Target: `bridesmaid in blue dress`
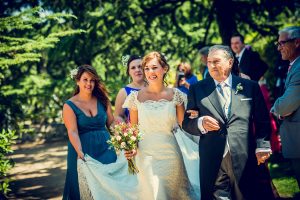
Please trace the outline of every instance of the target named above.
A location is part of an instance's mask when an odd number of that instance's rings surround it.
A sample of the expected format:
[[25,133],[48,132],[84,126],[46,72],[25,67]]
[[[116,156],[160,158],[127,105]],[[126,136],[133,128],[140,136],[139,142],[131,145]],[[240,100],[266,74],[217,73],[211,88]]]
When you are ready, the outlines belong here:
[[127,69],[126,74],[131,77],[132,81],[132,82],[125,86],[124,88],[120,89],[116,98],[115,105],[115,110],[114,114],[115,118],[119,121],[129,121],[129,111],[126,107],[126,109],[122,108],[123,103],[124,103],[127,96],[133,91],[137,91],[143,88],[145,85],[144,77],[141,65],[142,58],[141,57],[136,55],[131,55],[133,56],[130,56],[127,62]]
[[87,154],[93,158],[104,164],[107,164],[115,162],[117,158],[115,151],[109,147],[106,141],[110,139],[110,135],[106,127],[110,126],[114,119],[106,90],[104,86],[100,81],[96,71],[94,68],[88,65],[83,65],[72,71],[71,77],[76,80],[76,89],[73,97],[66,101],[63,107],[63,120],[68,132],[69,142],[68,141],[67,171],[63,199],[74,200],[80,199],[77,168],[77,159],[81,159],[84,160],[84,154]]

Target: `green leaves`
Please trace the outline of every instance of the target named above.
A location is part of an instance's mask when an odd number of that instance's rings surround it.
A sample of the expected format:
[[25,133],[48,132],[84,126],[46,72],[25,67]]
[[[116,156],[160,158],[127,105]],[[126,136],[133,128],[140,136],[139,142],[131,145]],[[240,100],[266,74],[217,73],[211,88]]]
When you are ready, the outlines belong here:
[[37,27],[44,26],[51,21],[55,21],[60,24],[64,24],[67,20],[71,18],[76,19],[76,16],[70,14],[62,13],[55,13],[47,12],[40,7],[25,10],[25,11],[14,16],[4,18],[0,18],[0,65],[2,69],[7,68],[12,65],[23,64],[27,62],[37,62],[41,59],[43,50],[54,47],[60,40],[63,37],[84,33],[84,30],[72,30],[70,27],[69,30],[62,30],[46,35],[41,35],[37,29]]
[[[82,64],[90,64],[95,68],[108,89],[113,104],[119,89],[129,83],[129,78],[126,74],[126,70],[121,61],[122,56],[130,54],[144,55],[153,50],[161,51],[167,56],[171,69],[167,79],[169,84],[174,83],[175,69],[179,62],[184,61],[190,62],[194,69],[194,73],[199,73],[200,60],[197,49],[205,45],[209,45],[227,41],[222,34],[229,36],[233,28],[226,23],[222,28],[217,20],[225,20],[217,16],[225,13],[224,18],[231,13],[234,13],[231,22],[236,23],[236,30],[245,35],[247,43],[251,44],[255,50],[264,51],[266,45],[271,44],[276,37],[276,33],[270,31],[268,24],[276,28],[295,21],[296,17],[293,11],[293,4],[281,0],[274,2],[276,6],[269,6],[268,2],[260,1],[204,0],[190,1],[186,0],[164,1],[153,0],[111,1],[100,1],[96,0],[86,1],[80,0],[74,1],[58,0],[56,1],[42,1],[43,9],[39,7],[33,8],[9,17],[0,19],[0,101],[5,103],[0,106],[0,120],[8,124],[23,121],[35,121],[33,123],[60,122],[61,107],[64,101],[72,95],[74,83],[68,76],[70,70]],[[222,5],[232,4],[231,11],[221,8],[216,11],[218,1]],[[269,61],[275,58],[274,54],[269,53],[270,46],[267,52],[269,57],[264,59]],[[267,36],[262,34],[268,32]]]
[[[64,38],[84,33],[86,31],[79,29],[74,29],[68,26],[71,19],[77,19],[77,17],[68,13],[55,13],[45,10],[40,7],[36,7],[20,12],[15,15],[3,18],[0,18],[0,88],[1,91],[0,96],[1,105],[0,106],[0,123],[8,125],[15,128],[22,127],[27,120],[27,116],[30,120],[37,121],[34,119],[41,116],[41,112],[45,113],[48,117],[52,118],[54,113],[50,114],[48,112],[42,111],[52,100],[54,105],[58,106],[55,111],[59,110],[61,105],[56,102],[53,97],[53,82],[43,66],[42,62],[47,59],[47,51],[55,46]],[[47,31],[48,27],[54,28],[54,30]],[[49,108],[53,108],[52,104]]]
[[12,147],[13,143],[14,145],[17,138],[15,131],[9,130],[10,129],[6,130],[2,129],[2,131],[0,134],[0,181],[0,192],[4,194],[5,194],[10,191],[9,186],[9,181],[11,181],[7,178],[6,177],[7,173],[14,165],[13,161],[8,158],[7,155],[8,153],[12,153],[13,152]]

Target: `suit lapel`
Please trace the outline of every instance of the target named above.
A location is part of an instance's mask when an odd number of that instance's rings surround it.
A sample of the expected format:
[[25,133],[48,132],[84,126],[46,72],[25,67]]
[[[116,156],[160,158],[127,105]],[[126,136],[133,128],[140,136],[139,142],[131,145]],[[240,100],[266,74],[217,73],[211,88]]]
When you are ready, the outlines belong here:
[[239,67],[243,66],[245,58],[245,51],[240,59],[239,63]]
[[240,91],[236,93],[236,89],[238,84],[241,83],[242,86],[243,84],[242,79],[234,75],[232,75],[232,80],[231,97],[231,104],[230,111],[229,115],[228,120],[230,120],[234,112],[241,108],[239,104],[240,104],[239,95],[244,91]]
[[216,87],[214,82],[212,78],[209,78],[207,82],[206,87],[204,87],[205,92],[210,102],[221,117],[225,123],[226,119],[226,118],[221,105],[219,101],[219,99]]
[[248,75],[249,74],[250,74],[249,68],[250,52],[249,50],[245,49],[240,61],[239,66],[240,72],[241,72]]
[[286,79],[285,85],[285,89],[286,89],[290,81],[291,76],[294,72],[295,74],[295,71],[299,69],[296,69],[300,67],[298,67],[300,64],[300,58],[296,58],[298,59],[293,64],[291,68],[290,72],[288,72]]

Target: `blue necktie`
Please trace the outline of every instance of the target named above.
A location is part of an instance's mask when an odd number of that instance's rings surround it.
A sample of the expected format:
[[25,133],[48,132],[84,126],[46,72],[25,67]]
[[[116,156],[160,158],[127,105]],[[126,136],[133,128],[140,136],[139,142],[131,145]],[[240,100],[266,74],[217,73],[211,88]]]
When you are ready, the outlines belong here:
[[219,91],[223,98],[221,101],[222,107],[226,117],[227,115],[228,117],[229,112],[230,100],[230,95],[228,90],[229,88],[227,87],[229,87],[226,83],[222,82],[217,85]]

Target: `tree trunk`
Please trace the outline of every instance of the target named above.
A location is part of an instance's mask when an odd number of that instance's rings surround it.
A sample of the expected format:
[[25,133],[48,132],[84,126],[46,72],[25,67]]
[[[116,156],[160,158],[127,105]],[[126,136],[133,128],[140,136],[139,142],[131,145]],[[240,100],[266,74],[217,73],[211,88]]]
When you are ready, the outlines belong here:
[[216,18],[219,28],[219,32],[222,39],[223,44],[228,45],[230,45],[230,39],[232,35],[233,34],[237,32],[237,27],[234,19],[234,15],[235,13],[232,0],[214,0],[214,4],[216,11]]

